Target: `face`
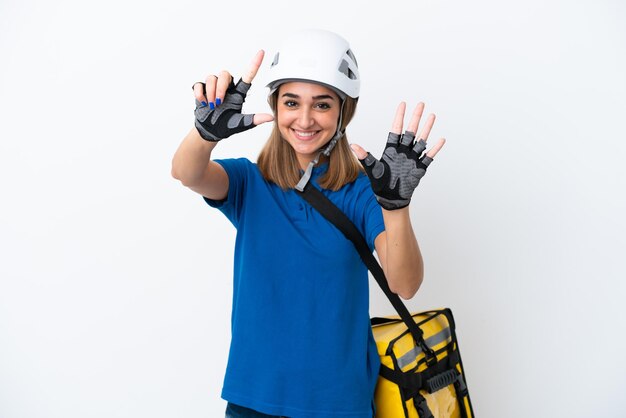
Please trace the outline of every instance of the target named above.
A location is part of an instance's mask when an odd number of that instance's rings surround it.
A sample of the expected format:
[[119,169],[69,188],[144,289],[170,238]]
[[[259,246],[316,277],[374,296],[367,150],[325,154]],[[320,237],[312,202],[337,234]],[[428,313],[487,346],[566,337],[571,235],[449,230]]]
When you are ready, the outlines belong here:
[[336,133],[341,106],[340,98],[333,90],[315,83],[301,82],[289,82],[280,86],[278,91],[277,110],[277,124],[284,139],[289,143],[296,153],[299,162],[303,170],[319,151]]

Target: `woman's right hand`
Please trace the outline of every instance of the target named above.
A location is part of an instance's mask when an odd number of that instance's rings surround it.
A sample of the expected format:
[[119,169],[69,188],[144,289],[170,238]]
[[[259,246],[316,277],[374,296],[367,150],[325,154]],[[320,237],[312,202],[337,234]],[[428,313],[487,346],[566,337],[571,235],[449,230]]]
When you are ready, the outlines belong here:
[[242,114],[242,107],[247,93],[264,57],[264,51],[260,50],[255,56],[251,63],[248,72],[234,85],[232,75],[226,71],[220,72],[218,76],[212,75],[207,77],[205,83],[198,82],[193,85],[193,89],[196,100],[195,119],[195,125],[201,137],[207,141],[216,142],[235,134],[252,128],[262,123],[273,121],[273,116],[269,114]]

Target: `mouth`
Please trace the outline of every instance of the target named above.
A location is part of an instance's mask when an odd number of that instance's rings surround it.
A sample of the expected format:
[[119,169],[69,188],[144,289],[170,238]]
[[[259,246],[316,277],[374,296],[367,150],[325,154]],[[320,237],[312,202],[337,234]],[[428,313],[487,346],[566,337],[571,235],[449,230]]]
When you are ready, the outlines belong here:
[[299,130],[291,129],[292,132],[296,138],[302,141],[308,141],[312,140],[316,138],[320,132],[319,130],[313,131],[303,131]]

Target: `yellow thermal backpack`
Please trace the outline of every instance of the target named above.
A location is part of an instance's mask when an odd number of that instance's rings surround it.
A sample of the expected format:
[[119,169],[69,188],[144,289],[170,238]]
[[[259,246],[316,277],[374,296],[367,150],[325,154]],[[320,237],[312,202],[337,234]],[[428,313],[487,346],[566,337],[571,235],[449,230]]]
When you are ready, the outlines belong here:
[[446,308],[412,314],[412,319],[422,332],[421,338],[414,338],[404,321],[398,317],[388,318],[372,318],[372,328],[381,360],[381,368],[375,394],[376,418],[474,418],[455,332],[455,325],[451,310]]
[[399,315],[394,318],[372,318],[372,329],[381,360],[381,367],[375,395],[376,418],[474,418],[456,337],[454,320],[450,308],[411,314],[398,296],[389,289],[384,273],[362,235],[346,215],[316,188],[307,183],[302,190],[295,188],[298,193],[352,241],[360,256]]

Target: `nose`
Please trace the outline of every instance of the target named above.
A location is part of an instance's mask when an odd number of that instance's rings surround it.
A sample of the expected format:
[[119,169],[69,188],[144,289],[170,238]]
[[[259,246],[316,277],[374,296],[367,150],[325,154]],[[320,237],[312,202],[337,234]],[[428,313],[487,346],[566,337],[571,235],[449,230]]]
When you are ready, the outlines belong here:
[[304,108],[303,110],[302,108],[298,117],[298,122],[301,128],[308,128],[314,125],[315,122],[313,113],[312,113],[311,109]]

